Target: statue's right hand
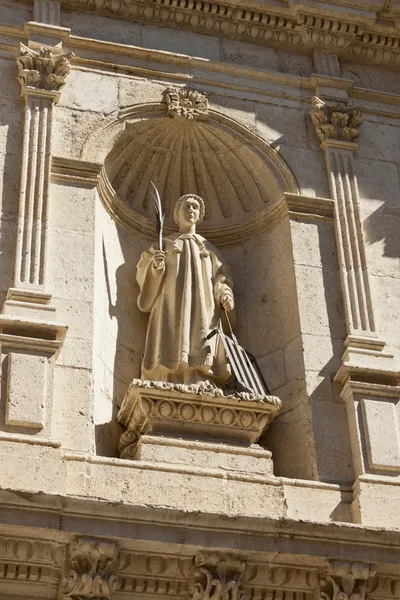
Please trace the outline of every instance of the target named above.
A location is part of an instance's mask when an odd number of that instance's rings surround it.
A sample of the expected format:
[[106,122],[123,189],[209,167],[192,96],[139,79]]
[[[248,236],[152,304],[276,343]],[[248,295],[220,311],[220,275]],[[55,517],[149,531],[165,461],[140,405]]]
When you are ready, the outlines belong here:
[[153,259],[153,263],[154,267],[156,270],[160,270],[164,268],[165,266],[166,257],[167,253],[163,251],[159,250],[155,250]]

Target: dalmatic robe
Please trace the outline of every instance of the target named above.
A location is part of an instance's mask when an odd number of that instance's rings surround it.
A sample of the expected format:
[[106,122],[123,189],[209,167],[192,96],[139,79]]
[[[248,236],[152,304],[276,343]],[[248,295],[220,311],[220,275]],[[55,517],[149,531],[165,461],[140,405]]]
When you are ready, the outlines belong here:
[[155,248],[153,247],[143,253],[137,266],[137,279],[140,289],[138,300],[138,306],[141,311],[150,313],[141,375],[145,379],[181,383],[189,380],[190,372],[200,374],[200,379],[210,379],[221,384],[229,379],[230,373],[222,346],[216,335],[210,340],[206,339],[211,330],[218,325],[221,315],[221,299],[224,293],[231,290],[233,284],[228,269],[217,250],[199,234],[181,234],[177,233],[164,239],[164,250],[167,254],[164,268],[157,270],[153,263]]

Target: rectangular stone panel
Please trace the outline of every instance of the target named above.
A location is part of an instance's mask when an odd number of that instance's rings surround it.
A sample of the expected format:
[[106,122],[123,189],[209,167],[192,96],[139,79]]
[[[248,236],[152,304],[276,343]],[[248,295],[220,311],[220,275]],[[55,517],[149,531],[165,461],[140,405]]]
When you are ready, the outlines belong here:
[[7,391],[6,414],[6,426],[43,429],[45,421],[45,407],[47,383],[47,367],[48,361],[45,356],[13,352],[10,352],[7,357]]
[[400,470],[400,452],[399,431],[397,410],[399,400],[391,398],[386,399],[380,398],[364,398],[362,401],[362,412],[366,446],[369,466],[371,469],[392,470]]

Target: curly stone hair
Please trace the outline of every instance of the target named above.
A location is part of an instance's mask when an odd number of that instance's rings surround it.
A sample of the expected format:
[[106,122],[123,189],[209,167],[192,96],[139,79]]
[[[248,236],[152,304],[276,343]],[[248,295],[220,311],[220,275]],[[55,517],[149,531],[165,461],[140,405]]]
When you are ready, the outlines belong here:
[[174,220],[177,225],[179,225],[179,211],[182,204],[186,199],[191,198],[195,199],[199,202],[200,210],[199,222],[204,219],[205,209],[205,205],[203,199],[199,196],[195,194],[185,194],[178,199],[175,205],[174,212]]

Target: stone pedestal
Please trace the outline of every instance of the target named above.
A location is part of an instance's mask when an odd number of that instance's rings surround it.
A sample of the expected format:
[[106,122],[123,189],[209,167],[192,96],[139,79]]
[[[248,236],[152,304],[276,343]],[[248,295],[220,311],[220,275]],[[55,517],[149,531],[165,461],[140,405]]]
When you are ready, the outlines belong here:
[[121,435],[119,447],[122,458],[150,461],[189,464],[211,468],[227,469],[272,475],[271,453],[259,447],[256,443],[277,413],[281,404],[278,398],[271,396],[260,397],[249,394],[223,395],[222,390],[210,388],[206,385],[189,386],[139,380],[134,380],[127,392],[118,415],[118,420],[127,430]]

